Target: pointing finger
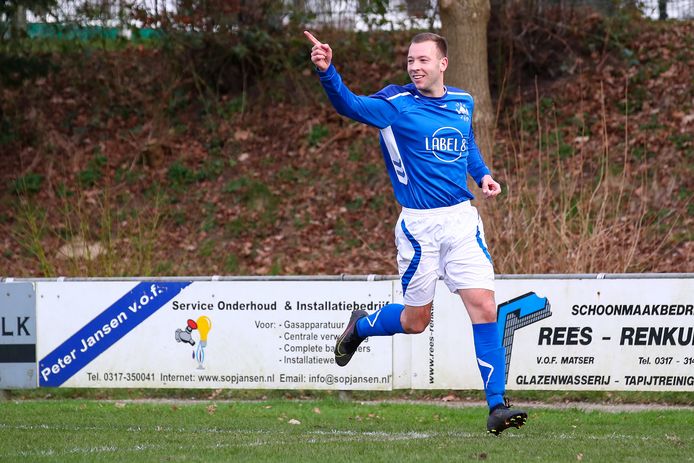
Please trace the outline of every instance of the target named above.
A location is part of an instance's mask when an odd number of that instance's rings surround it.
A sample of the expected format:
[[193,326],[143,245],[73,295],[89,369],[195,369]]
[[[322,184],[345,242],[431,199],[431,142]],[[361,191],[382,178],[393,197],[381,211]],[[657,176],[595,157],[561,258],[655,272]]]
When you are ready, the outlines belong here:
[[315,38],[310,32],[306,31],[304,31],[304,35],[315,45],[317,46],[321,46],[323,44]]

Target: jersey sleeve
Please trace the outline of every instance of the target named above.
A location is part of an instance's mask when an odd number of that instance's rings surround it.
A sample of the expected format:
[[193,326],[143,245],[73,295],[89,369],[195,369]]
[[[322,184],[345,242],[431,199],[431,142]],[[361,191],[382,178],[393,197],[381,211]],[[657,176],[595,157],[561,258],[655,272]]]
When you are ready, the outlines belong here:
[[491,174],[489,169],[485,164],[475,140],[474,132],[471,124],[468,139],[468,172],[479,187],[483,176]]
[[386,99],[376,96],[359,96],[350,91],[342,81],[341,77],[332,63],[325,72],[317,71],[322,85],[329,99],[336,110],[340,114],[355,120],[381,129],[390,126],[398,115],[399,112],[396,106]]

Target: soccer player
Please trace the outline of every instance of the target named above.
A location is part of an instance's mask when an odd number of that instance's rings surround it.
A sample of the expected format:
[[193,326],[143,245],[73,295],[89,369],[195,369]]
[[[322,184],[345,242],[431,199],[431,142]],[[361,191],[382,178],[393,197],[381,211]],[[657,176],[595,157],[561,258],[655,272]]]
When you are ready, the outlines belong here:
[[474,197],[467,187],[467,174],[471,176],[488,199],[500,194],[500,186],[491,176],[476,144],[472,128],[473,97],[465,91],[444,85],[444,74],[448,65],[446,39],[434,33],[417,34],[411,41],[407,58],[407,70],[412,83],[403,86],[389,85],[372,96],[357,96],[346,87],[332,62],[333,50],[306,31],[305,35],[313,44],[311,58],[327,96],[339,114],[380,129],[381,149],[396,197],[402,208],[395,230],[398,255],[397,260],[403,291],[404,304],[389,304],[369,315],[365,310],[355,310],[334,349],[337,365],[346,366],[363,340],[370,336],[391,336],[398,333],[422,333],[429,324],[437,279],[442,276],[447,287],[460,295],[472,322],[475,351],[490,412],[486,429],[495,435],[512,426],[521,427],[527,419],[527,412],[511,409],[505,397],[505,352],[497,331],[493,265],[485,241],[482,222],[476,208],[469,203]]

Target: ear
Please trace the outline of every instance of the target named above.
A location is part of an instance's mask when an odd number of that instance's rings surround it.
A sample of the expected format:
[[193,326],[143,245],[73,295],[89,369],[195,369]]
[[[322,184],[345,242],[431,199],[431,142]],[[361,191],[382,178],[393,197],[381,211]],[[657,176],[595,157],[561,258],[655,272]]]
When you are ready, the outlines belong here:
[[448,66],[448,57],[443,57],[440,62],[440,70],[441,72],[445,72]]

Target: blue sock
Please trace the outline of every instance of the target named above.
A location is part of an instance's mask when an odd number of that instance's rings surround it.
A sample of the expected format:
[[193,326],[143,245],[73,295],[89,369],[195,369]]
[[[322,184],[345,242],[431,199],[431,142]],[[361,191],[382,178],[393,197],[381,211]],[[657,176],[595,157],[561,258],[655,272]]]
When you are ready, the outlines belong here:
[[482,378],[487,402],[490,410],[496,406],[503,403],[503,398],[505,391],[505,369],[506,365],[505,350],[501,345],[496,322],[489,323],[472,324],[474,342],[478,365]]
[[376,336],[390,336],[399,333],[405,333],[401,324],[400,319],[401,314],[404,309],[404,305],[392,303],[384,306],[372,314],[357,321],[356,326],[357,335],[361,337]]

